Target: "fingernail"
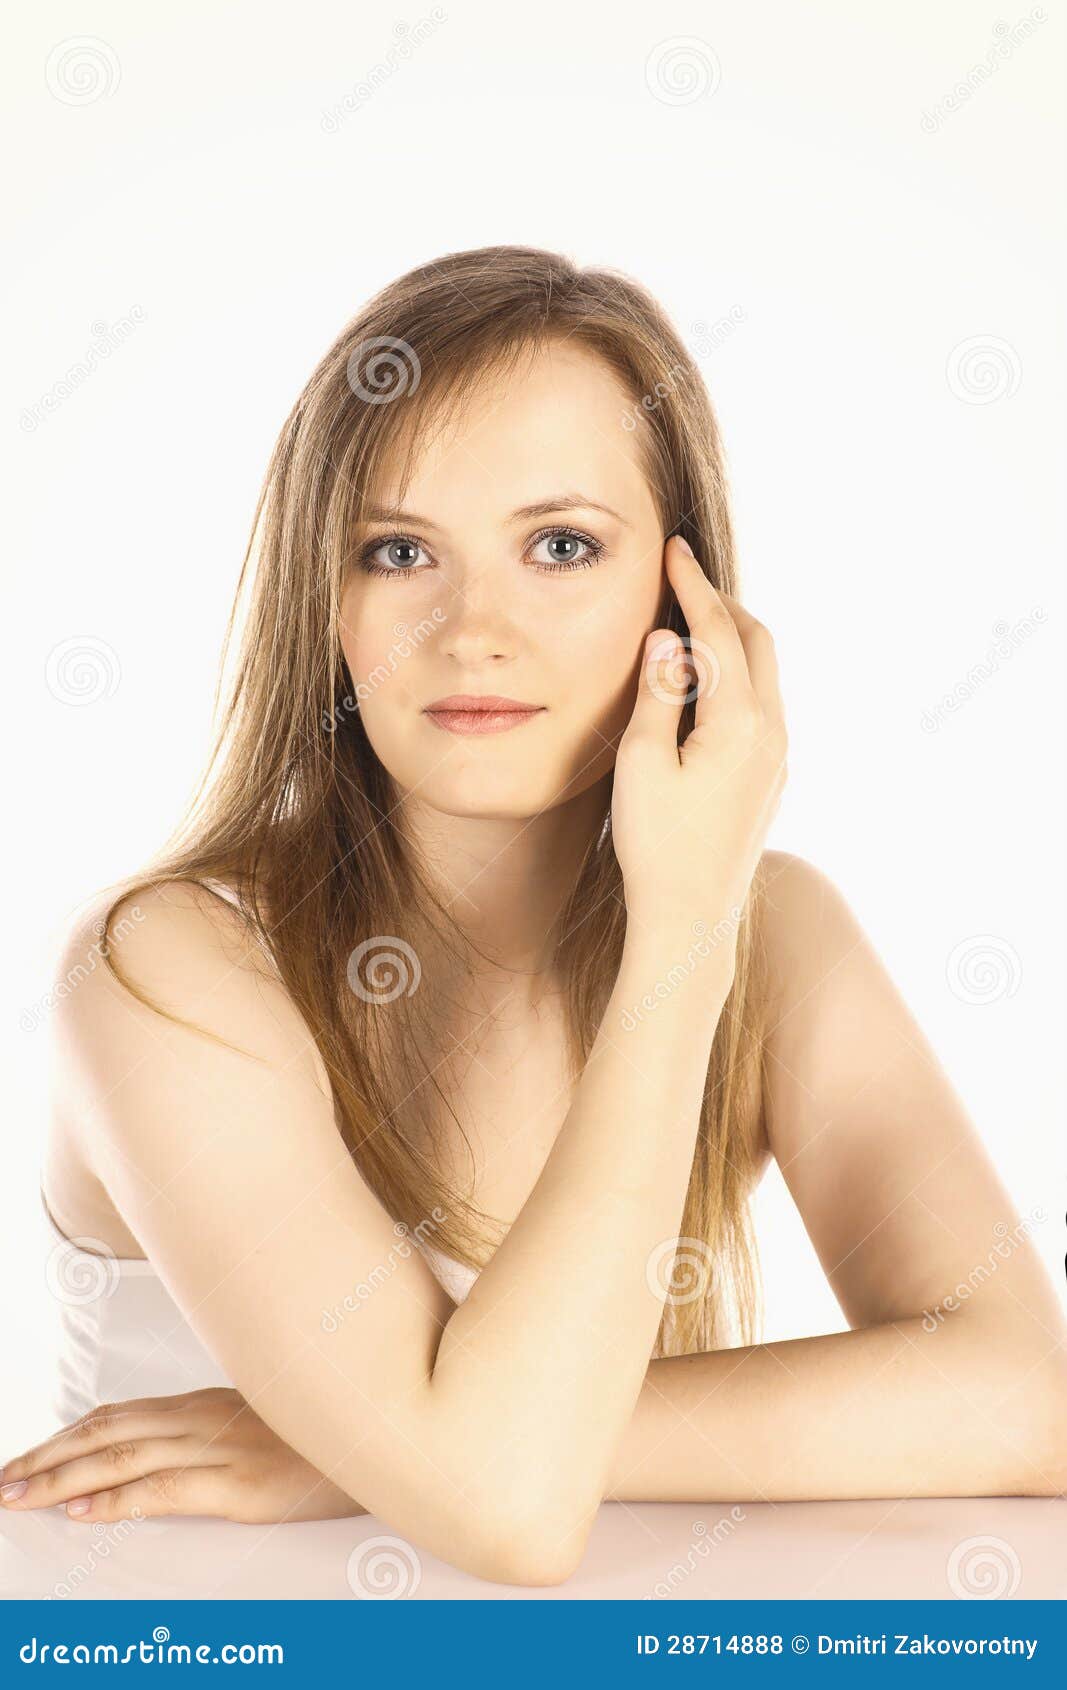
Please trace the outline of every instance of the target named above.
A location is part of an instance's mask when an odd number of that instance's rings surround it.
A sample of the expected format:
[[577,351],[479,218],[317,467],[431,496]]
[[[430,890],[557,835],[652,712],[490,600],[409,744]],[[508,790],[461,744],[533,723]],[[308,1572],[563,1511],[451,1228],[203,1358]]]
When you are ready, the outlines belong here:
[[666,660],[672,657],[678,649],[679,643],[677,635],[670,633],[661,633],[656,639],[651,635],[646,643],[646,654],[650,660]]
[[23,1495],[28,1487],[28,1480],[22,1480],[0,1486],[0,1496],[5,1501],[15,1500]]
[[85,1513],[89,1510],[90,1504],[90,1500],[87,1496],[70,1500],[67,1504],[67,1511],[69,1515],[80,1515]]
[[680,548],[691,557],[695,557],[692,548],[683,536],[679,535],[675,537]]

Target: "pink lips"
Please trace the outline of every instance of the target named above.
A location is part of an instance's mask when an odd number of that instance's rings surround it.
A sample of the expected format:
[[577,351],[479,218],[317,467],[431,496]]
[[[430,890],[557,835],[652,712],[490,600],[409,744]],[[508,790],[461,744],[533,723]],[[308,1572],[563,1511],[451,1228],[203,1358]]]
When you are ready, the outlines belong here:
[[506,731],[530,720],[546,708],[498,695],[464,695],[448,695],[425,708],[425,713],[434,724],[443,730],[458,734],[486,734]]

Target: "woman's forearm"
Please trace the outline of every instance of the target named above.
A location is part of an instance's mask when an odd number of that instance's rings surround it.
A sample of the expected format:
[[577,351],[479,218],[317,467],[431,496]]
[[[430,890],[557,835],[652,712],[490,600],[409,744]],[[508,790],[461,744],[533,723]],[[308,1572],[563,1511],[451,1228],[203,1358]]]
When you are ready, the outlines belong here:
[[1009,1329],[961,1311],[934,1332],[925,1327],[921,1316],[853,1331],[653,1361],[615,1459],[605,1498],[629,1501],[777,1501],[872,1497],[1062,1494],[1067,1480],[1067,1453],[1059,1404],[1062,1369],[1053,1350],[1043,1363],[1014,1343]]
[[469,1295],[445,1326],[433,1371],[431,1395],[483,1456],[478,1483],[506,1496],[519,1531],[529,1519],[567,1556],[574,1556],[603,1496],[615,1450],[641,1390],[663,1309],[648,1275],[649,1254],[679,1233],[714,1033],[732,981],[733,957],[713,953],[628,1028],[624,1017],[691,948],[692,932],[643,926],[628,933],[617,980],[568,1115],[531,1196]]

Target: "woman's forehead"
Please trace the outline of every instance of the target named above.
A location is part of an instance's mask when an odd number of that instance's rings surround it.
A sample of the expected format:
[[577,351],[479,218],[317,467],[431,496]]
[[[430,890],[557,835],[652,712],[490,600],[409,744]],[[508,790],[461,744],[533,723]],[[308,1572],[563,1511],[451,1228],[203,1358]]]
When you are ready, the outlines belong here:
[[444,413],[416,419],[382,455],[380,467],[366,491],[366,504],[386,512],[404,508],[432,517],[431,505],[450,506],[459,494],[491,500],[493,510],[508,519],[523,506],[545,501],[553,494],[583,490],[587,500],[617,510],[648,497],[640,441],[635,431],[625,425],[624,388],[604,362],[571,348],[553,348],[513,375],[472,385],[468,403],[450,404]]

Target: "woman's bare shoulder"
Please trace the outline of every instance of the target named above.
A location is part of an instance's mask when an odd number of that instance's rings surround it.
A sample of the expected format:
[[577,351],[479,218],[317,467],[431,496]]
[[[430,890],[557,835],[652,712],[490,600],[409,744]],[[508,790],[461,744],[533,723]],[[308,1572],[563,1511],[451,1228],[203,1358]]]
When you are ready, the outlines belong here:
[[789,852],[773,850],[762,853],[759,870],[761,896],[758,902],[759,933],[767,965],[768,987],[774,1009],[780,1010],[807,988],[813,970],[824,966],[835,945],[835,931],[840,928],[847,906],[840,891],[829,876],[809,860]]
[[156,1064],[171,1073],[176,1061],[187,1074],[190,1093],[218,1081],[210,1053],[226,1046],[270,1070],[294,1069],[312,1076],[319,1091],[331,1095],[325,1068],[308,1027],[242,912],[198,882],[184,881],[159,884],[125,893],[113,906],[104,932],[111,896],[96,897],[68,927],[58,966],[61,986],[52,1020],[52,1057],[57,1109],[73,1117],[91,1118],[97,1111],[118,1106],[123,1085],[132,1071]]

